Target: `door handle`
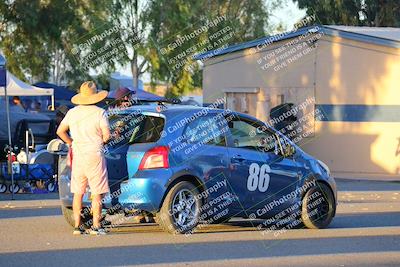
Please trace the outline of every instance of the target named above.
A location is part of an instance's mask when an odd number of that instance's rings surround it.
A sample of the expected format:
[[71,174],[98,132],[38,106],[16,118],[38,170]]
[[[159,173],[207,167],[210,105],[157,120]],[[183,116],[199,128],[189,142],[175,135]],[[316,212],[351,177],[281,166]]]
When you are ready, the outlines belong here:
[[245,159],[239,155],[232,157],[231,160],[232,163],[240,163],[244,161],[245,161]]

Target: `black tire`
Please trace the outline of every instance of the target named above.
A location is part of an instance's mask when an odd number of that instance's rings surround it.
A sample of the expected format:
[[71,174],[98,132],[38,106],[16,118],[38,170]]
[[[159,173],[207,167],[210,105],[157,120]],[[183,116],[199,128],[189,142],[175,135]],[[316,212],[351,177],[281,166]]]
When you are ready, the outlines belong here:
[[61,207],[62,213],[66,221],[69,225],[73,227],[75,226],[75,222],[73,214],[73,212],[72,208],[68,208],[63,205],[61,205]]
[[[71,227],[75,227],[75,222],[72,208],[67,207],[63,205],[61,206],[62,212],[62,213],[66,221]],[[83,228],[88,229],[92,226],[93,221],[92,220],[92,216],[89,214],[83,215],[85,214],[81,214],[82,219],[81,222],[82,226],[83,224]]]
[[7,186],[5,184],[1,183],[0,184],[0,193],[5,193],[7,190]]
[[[160,210],[157,214],[155,219],[158,224],[166,231],[173,234],[182,234],[192,232],[198,223],[200,216],[201,201],[198,196],[199,192],[193,184],[183,180],[172,187],[167,194]],[[180,218],[185,218],[180,223]],[[183,217],[186,212],[187,216]]]
[[335,215],[336,207],[334,196],[330,188],[324,184],[319,183],[314,187],[310,188],[303,197],[301,211],[301,218],[303,223],[307,228],[312,229],[319,229],[326,228],[330,223]]
[[20,186],[16,183],[12,184],[14,185],[10,184],[8,188],[10,193],[13,192],[15,194],[19,192],[20,188]]
[[46,186],[47,191],[50,192],[54,192],[56,190],[56,186],[55,182],[51,181],[52,182],[49,182]]

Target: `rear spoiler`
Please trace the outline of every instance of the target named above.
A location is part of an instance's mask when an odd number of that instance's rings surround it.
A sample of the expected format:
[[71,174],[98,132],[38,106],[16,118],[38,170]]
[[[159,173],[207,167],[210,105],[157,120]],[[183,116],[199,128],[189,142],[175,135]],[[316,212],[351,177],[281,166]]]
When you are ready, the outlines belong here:
[[182,101],[180,99],[176,98],[165,98],[165,101],[157,101],[159,104],[162,103],[176,104],[180,104]]

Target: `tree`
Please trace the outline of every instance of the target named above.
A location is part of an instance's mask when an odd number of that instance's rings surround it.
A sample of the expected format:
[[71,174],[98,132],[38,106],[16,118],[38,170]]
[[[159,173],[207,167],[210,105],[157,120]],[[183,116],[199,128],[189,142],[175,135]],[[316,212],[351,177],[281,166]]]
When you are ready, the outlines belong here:
[[103,20],[105,14],[102,10],[103,6],[99,0],[94,2],[86,0],[84,1],[75,0],[71,1],[55,0],[42,1],[38,0],[27,1],[23,0],[3,1],[0,5],[0,25],[2,29],[0,32],[0,48],[7,58],[8,62],[8,68],[21,79],[26,80],[29,78],[33,81],[46,80],[50,80],[58,84],[65,80],[72,80],[74,85],[78,84],[82,79],[89,76],[89,70],[82,71],[82,69],[76,66],[76,55],[71,53],[71,43],[79,36],[90,34],[91,30]]
[[[41,80],[50,80],[56,83],[67,81],[74,87],[78,87],[81,81],[89,78],[92,73],[98,74],[99,80],[105,84],[105,77],[119,65],[129,64],[137,86],[140,76],[146,72],[150,72],[153,83],[165,82],[168,86],[168,95],[173,96],[181,95],[201,85],[201,65],[193,59],[193,55],[208,50],[222,48],[227,45],[245,41],[264,36],[268,23],[268,14],[281,0],[271,1],[266,8],[264,0],[151,0],[146,1],[132,0],[45,0],[7,0],[0,2],[0,48],[8,59],[9,69],[22,79]],[[189,34],[189,38],[172,49],[170,45]],[[229,31],[218,34],[228,27]],[[208,25],[207,30],[200,30]]]
[[[220,0],[216,1],[204,0],[193,0],[189,1],[177,0],[166,1],[160,0],[150,0],[146,15],[150,22],[151,28],[149,38],[151,42],[149,56],[152,83],[164,82],[170,85],[167,92],[167,96],[178,96],[189,91],[197,86],[201,86],[201,67],[192,57],[193,55],[206,50],[211,50],[225,47],[227,45],[254,39],[265,35],[268,19],[268,11],[262,0]],[[275,1],[275,8],[281,1]],[[226,33],[218,34],[227,29]]]
[[300,8],[306,8],[308,15],[316,14],[318,19],[318,23],[323,24],[340,24],[344,25],[367,26],[376,27],[383,26],[400,27],[400,2],[397,0],[293,0],[294,2],[298,2]]
[[112,15],[108,18],[110,24],[117,25],[120,29],[118,33],[118,37],[125,48],[124,52],[126,56],[122,57],[119,62],[122,65],[129,63],[133,79],[134,77],[134,88],[138,88],[140,76],[149,70],[148,59],[148,51],[147,33],[149,25],[144,11],[148,7],[145,5],[146,1],[132,0],[114,0],[109,2],[107,6],[108,12]]

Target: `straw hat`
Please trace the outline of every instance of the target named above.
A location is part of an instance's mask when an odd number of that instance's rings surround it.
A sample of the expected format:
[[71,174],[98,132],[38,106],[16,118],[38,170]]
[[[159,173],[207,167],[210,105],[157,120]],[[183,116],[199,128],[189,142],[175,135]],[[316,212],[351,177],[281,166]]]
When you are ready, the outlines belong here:
[[74,104],[79,105],[88,105],[95,104],[103,100],[107,97],[108,93],[108,92],[104,90],[97,92],[96,84],[94,82],[90,81],[86,81],[81,85],[79,93],[71,98],[71,102]]

